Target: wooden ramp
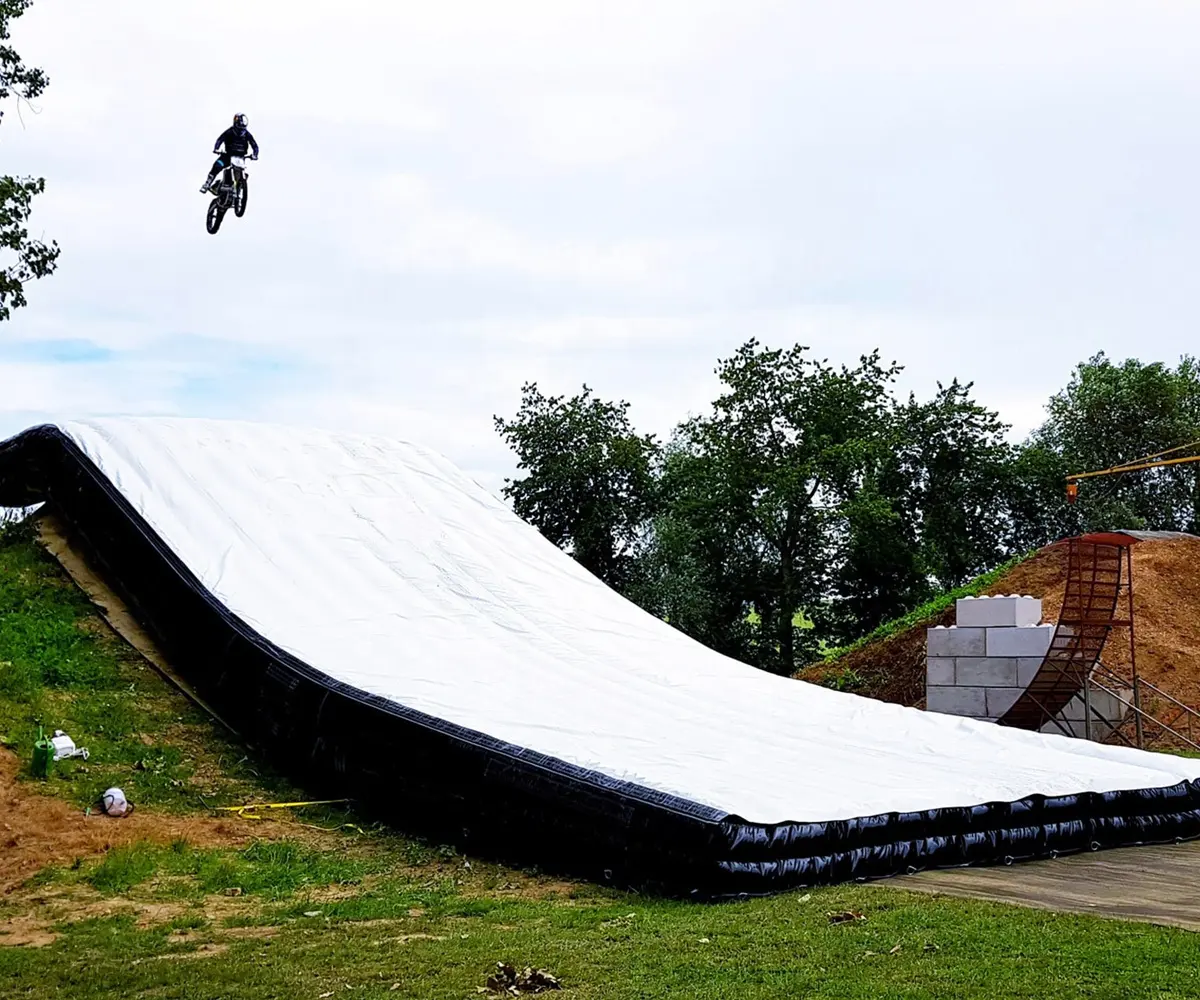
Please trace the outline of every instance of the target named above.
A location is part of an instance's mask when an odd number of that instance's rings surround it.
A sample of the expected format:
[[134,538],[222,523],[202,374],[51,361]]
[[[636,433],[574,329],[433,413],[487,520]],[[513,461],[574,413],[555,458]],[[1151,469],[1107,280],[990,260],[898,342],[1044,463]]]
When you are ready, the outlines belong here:
[[1041,667],[1025,691],[998,722],[1002,725],[1037,731],[1054,719],[1081,693],[1098,661],[1112,627],[1116,625],[1132,626],[1132,606],[1127,621],[1115,620],[1120,596],[1131,584],[1127,579],[1123,589],[1122,570],[1129,565],[1129,547],[1138,540],[1124,533],[1099,533],[1068,539],[1068,572],[1065,596],[1058,623]]
[[1043,861],[1024,862],[1013,866],[965,868],[930,871],[888,880],[887,885],[909,890],[989,900],[1044,909],[1103,916],[1200,930],[1200,841],[1184,844],[1113,849]]
[[68,528],[51,510],[46,509],[36,515],[35,524],[38,541],[45,550],[56,559],[70,578],[92,602],[108,625],[166,679],[232,733],[237,733],[172,667],[166,654],[155,639],[121,598],[108,586],[100,575],[89,563],[70,535]]

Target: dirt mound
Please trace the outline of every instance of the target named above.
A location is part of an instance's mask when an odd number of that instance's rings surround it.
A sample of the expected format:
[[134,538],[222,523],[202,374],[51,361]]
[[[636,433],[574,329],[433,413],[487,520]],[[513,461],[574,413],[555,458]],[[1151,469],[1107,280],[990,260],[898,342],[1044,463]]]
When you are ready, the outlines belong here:
[[198,846],[243,845],[258,837],[270,836],[263,823],[203,816],[188,817],[136,810],[129,816],[118,820],[93,811],[90,816],[64,801],[41,794],[15,779],[20,763],[15,755],[0,747],[0,895],[7,894],[44,866],[54,863],[69,863],[77,857],[89,857],[114,847],[142,840],[165,843],[181,837]]
[[[1200,709],[1200,537],[1183,537],[1164,541],[1143,541],[1133,547],[1133,577],[1137,667],[1139,675],[1189,706]],[[1130,660],[1127,633],[1123,630],[1115,630],[1101,658],[1106,665],[1119,671],[1127,668]]]
[[[1200,538],[1185,536],[1139,541],[1132,550],[1137,665],[1140,675],[1187,705],[1200,709]],[[801,674],[805,680],[819,681],[834,671],[852,671],[864,680],[859,692],[886,701],[915,706],[924,704],[926,628],[956,623],[953,605],[944,612],[905,631],[858,649],[830,665],[812,667]],[[1066,587],[1066,545],[1046,547],[1007,573],[982,593],[989,595],[1026,594],[1043,599],[1043,621],[1057,622]],[[1111,635],[1102,659],[1108,667],[1126,674],[1130,660],[1127,631],[1117,628]]]

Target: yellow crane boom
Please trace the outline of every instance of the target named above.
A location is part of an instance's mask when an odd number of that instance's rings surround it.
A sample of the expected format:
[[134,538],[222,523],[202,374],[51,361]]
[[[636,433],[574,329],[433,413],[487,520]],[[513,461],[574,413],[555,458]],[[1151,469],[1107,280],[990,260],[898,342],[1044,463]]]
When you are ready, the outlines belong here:
[[1078,496],[1078,484],[1080,480],[1113,474],[1143,470],[1147,469],[1172,466],[1200,461],[1200,454],[1168,458],[1164,457],[1180,452],[1200,448],[1200,439],[1193,442],[1139,457],[1130,461],[1099,470],[1068,475],[1066,478],[1068,503],[1073,503]]

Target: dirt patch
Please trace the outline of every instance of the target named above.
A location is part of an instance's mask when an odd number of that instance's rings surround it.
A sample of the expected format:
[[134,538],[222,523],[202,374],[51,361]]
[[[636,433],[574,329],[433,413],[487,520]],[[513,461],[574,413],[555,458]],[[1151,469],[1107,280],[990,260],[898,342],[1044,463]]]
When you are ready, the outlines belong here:
[[54,943],[60,935],[50,930],[44,922],[28,917],[17,917],[0,923],[0,947],[42,947]]
[[[1140,675],[1184,703],[1200,709],[1200,538],[1185,537],[1138,542],[1132,549],[1137,664]],[[926,627],[955,624],[954,607],[906,631],[853,652],[831,666],[817,665],[801,672],[802,679],[819,681],[832,671],[852,670],[864,678],[863,694],[900,704],[922,706],[924,701]],[[1043,621],[1056,622],[1064,599],[1067,569],[1067,547],[1054,546],[1043,549],[1002,577],[997,583],[983,592],[989,595],[1027,594],[1043,599]],[[1126,674],[1130,661],[1128,631],[1115,628],[1101,658],[1112,669]]]
[[[1163,541],[1144,541],[1132,547],[1137,666],[1140,675],[1188,705],[1200,708],[1200,539],[1182,538]],[[1129,664],[1128,633],[1118,629],[1113,634],[1102,659],[1111,668],[1121,670]]]
[[136,925],[143,929],[168,922],[180,916],[185,911],[185,906],[181,904],[169,903],[156,903],[138,902],[136,906],[137,915]]
[[488,888],[482,888],[464,885],[460,888],[464,895],[485,896],[489,898],[519,899],[533,901],[540,901],[577,895],[584,889],[589,888],[584,883],[549,879],[522,879],[505,882],[501,885]]
[[389,944],[404,944],[414,940],[426,940],[443,941],[448,940],[447,936],[422,933],[412,933],[392,937],[374,940],[370,944],[377,947]]
[[139,810],[119,820],[94,811],[89,817],[79,808],[39,792],[31,783],[16,781],[20,761],[12,752],[0,747],[0,894],[9,894],[33,874],[48,865],[69,863],[78,857],[91,857],[115,847],[143,840],[165,844],[181,837],[198,846],[244,846],[254,839],[283,836],[285,830],[294,836],[293,823],[268,823],[204,816],[182,816]]
[[[103,897],[92,888],[82,885],[71,885],[61,889],[17,892],[9,896],[9,902],[24,912],[0,922],[0,946],[50,943],[58,937],[54,927],[117,917],[132,917],[137,928],[144,930],[163,926],[186,914],[198,912],[194,905]],[[224,919],[243,919],[259,914],[262,901],[238,900],[236,905],[218,895],[205,898],[201,911],[206,920],[217,924]],[[252,926],[221,929],[215,935],[221,938],[268,937],[277,932],[277,928]],[[209,941],[215,934],[208,928],[182,928],[169,933],[167,943],[187,944],[201,937]]]
[[305,899],[315,904],[334,902],[354,898],[362,895],[380,882],[382,877],[366,875],[358,883],[336,884],[318,887],[306,887],[303,894]]
[[281,928],[269,926],[253,926],[249,927],[226,928],[220,931],[220,936],[241,939],[268,939],[278,934]]
[[210,942],[201,945],[193,951],[170,953],[152,956],[151,960],[189,960],[214,957],[228,951],[229,945],[225,943]]

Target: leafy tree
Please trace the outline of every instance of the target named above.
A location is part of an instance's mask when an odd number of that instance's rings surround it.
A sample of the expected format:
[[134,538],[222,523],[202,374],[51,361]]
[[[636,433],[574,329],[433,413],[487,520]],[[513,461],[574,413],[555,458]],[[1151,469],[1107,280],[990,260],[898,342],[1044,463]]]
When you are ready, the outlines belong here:
[[1003,437],[1007,428],[995,413],[979,405],[970,396],[971,386],[956,381],[941,385],[933,399],[921,403],[912,394],[904,405],[888,399],[885,429],[875,438],[858,483],[840,499],[844,525],[834,563],[828,631],[837,642],[845,642],[927,600],[934,592],[955,587],[1004,559],[1008,514],[1002,499],[1008,486],[1013,450]]
[[495,422],[529,474],[505,488],[518,513],[639,604],[714,649],[772,671],[790,672],[824,641],[845,642],[1026,550],[1079,531],[1109,527],[1200,528],[1199,466],[1141,472],[1085,484],[1077,507],[1064,503],[1066,473],[1105,466],[1200,438],[1200,368],[1188,357],[1176,367],[1128,361],[1118,366],[1100,354],[1079,366],[1067,387],[1050,400],[1047,422],[1020,448],[1006,442],[1007,425],[971,396],[971,384],[940,384],[933,399],[897,401],[891,389],[898,367],[881,364],[878,351],[840,369],[812,358],[802,345],[775,351],[750,340],[716,368],[723,389],[709,413],[680,424],[666,449],[629,427],[626,404],[601,403],[587,389],[572,399],[549,397],[527,384],[517,419]]
[[1008,517],[1005,549],[1010,554],[1025,552],[1084,531],[1078,508],[1067,504],[1065,498],[1065,478],[1070,471],[1077,471],[1059,453],[1038,440],[1036,435],[1016,450],[1006,478],[1002,501]]
[[830,567],[845,520],[844,502],[861,482],[864,464],[879,448],[880,436],[887,426],[888,387],[897,368],[881,364],[878,353],[863,357],[857,366],[836,368],[809,357],[803,345],[784,350],[765,349],[753,338],[715,369],[725,389],[709,414],[680,425],[662,477],[663,514],[656,525],[659,558],[702,586],[709,618],[694,635],[719,649],[770,670],[789,673],[813,632],[798,627],[798,612],[821,608],[829,590]]
[[538,528],[547,538],[570,552],[585,568],[619,590],[629,581],[634,549],[655,503],[655,465],[661,449],[652,435],[637,435],[628,421],[628,402],[612,403],[595,399],[589,386],[572,398],[545,396],[534,382],[523,385],[520,409],[513,421],[494,416],[495,428],[518,455],[518,468],[528,472],[522,479],[508,479],[503,490],[517,514]]
[[1004,438],[1009,428],[996,413],[976,403],[970,396],[971,385],[953,381],[948,385],[939,384],[935,398],[921,404],[913,396],[897,411],[899,454],[908,474],[905,494],[898,498],[907,514],[917,520],[924,566],[941,590],[952,589],[1003,561],[1007,554],[1004,544],[1008,514],[1002,497],[1015,451]]
[[[40,178],[0,176],[0,248],[16,254],[16,261],[0,269],[0,321],[10,319],[12,309],[27,305],[24,293],[24,283],[49,275],[55,270],[59,252],[56,242],[49,245],[30,237],[26,224],[30,217],[33,198],[45,190],[45,180]],[[9,45],[11,21],[21,16],[31,5],[34,0],[0,0],[0,102],[15,95],[18,100],[32,101],[44,91],[49,81],[42,70],[26,66],[16,51]]]
[[1065,474],[1101,469],[1200,439],[1200,367],[1193,357],[1183,356],[1177,367],[1129,359],[1117,365],[1101,353],[1078,366],[1067,386],[1049,399],[1047,421],[1033,434],[1027,448],[1035,450],[1024,464],[1032,472],[1048,522],[1064,534],[1076,531],[1130,528],[1200,531],[1200,463],[1114,475],[1081,482],[1078,503],[1069,509],[1064,502]]
[[821,617],[822,637],[839,644],[850,641],[926,598],[930,589],[919,538],[919,522],[904,511],[905,503],[889,493],[883,480],[897,481],[896,477],[868,475],[861,489],[846,498],[841,507],[843,526],[835,558],[831,561],[831,576],[825,612]]
[[638,551],[629,597],[645,608],[711,648],[747,662],[755,662],[753,651],[760,628],[752,624],[752,596],[762,569],[762,553],[755,535],[745,527],[750,520],[750,499],[723,471],[723,456],[697,452],[679,432],[665,450],[659,485],[660,506]]

